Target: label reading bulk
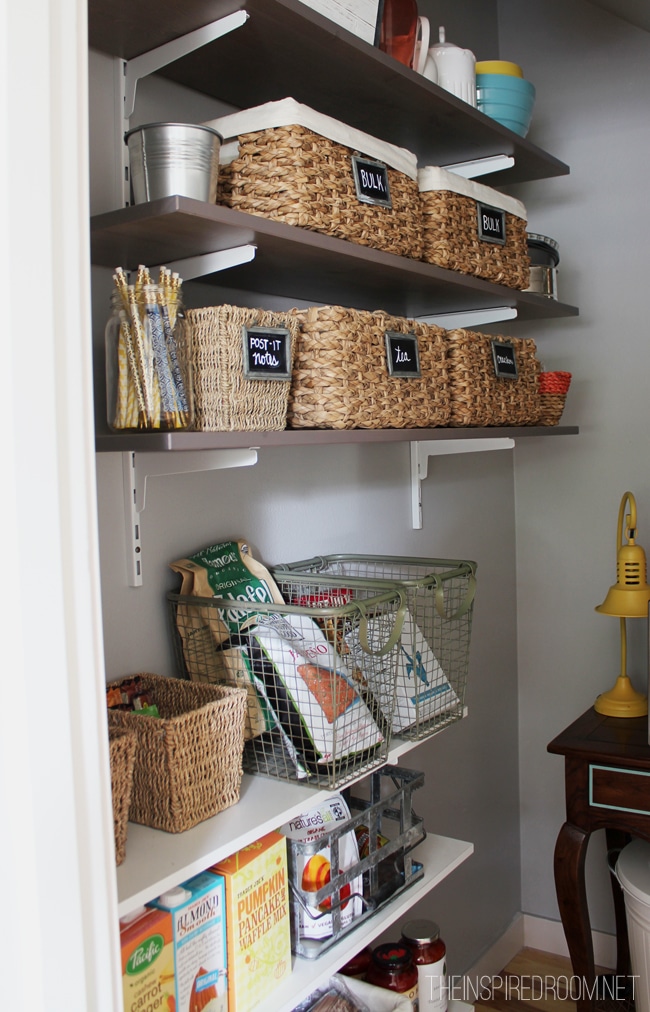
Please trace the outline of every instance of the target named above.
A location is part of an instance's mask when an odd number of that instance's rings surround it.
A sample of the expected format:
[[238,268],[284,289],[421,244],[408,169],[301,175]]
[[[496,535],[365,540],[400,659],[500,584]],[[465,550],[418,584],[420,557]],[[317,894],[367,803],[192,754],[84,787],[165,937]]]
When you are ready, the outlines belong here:
[[352,162],[357,198],[361,202],[392,208],[392,204],[389,191],[388,170],[385,164],[367,159],[356,155],[352,155]]
[[406,335],[394,332],[386,332],[385,336],[387,355],[387,363],[389,375],[404,378],[421,378],[421,369],[419,360],[418,341],[416,334]]
[[495,370],[495,374],[498,378],[517,379],[518,373],[515,350],[513,344],[506,342],[492,341],[492,352]]
[[506,242],[506,216],[505,211],[479,203],[477,204],[478,224],[478,235],[479,239],[485,241],[504,245]]
[[291,336],[289,330],[282,328],[242,327],[243,351],[243,370],[246,379],[275,380],[287,381],[291,379]]

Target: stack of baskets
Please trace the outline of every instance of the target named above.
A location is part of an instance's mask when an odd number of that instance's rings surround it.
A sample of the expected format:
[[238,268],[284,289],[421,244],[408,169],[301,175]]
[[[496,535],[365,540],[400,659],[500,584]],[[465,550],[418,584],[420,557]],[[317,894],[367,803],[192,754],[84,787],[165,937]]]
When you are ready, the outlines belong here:
[[541,372],[539,379],[541,409],[540,425],[554,425],[558,424],[564,410],[566,398],[571,383],[572,373],[564,371],[554,371],[550,372]]

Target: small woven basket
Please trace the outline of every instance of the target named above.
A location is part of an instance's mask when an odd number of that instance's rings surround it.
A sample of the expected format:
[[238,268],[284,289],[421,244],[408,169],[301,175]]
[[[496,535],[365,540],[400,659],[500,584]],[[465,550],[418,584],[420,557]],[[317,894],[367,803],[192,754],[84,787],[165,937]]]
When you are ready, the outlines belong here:
[[[451,392],[451,426],[513,426],[538,424],[541,416],[541,404],[538,381],[540,365],[536,355],[536,345],[532,339],[508,338],[460,329],[448,332],[448,368]],[[503,378],[496,375],[492,350],[492,342],[512,344],[517,362],[517,378]]]
[[[287,415],[288,428],[368,429],[433,427],[449,424],[450,396],[446,365],[446,342],[444,329],[384,313],[355,310],[336,306],[325,306],[293,311],[300,327]],[[388,372],[385,335],[387,331],[417,335],[421,373],[421,378],[401,378]]]
[[290,381],[247,378],[244,374],[242,327],[281,327],[290,331],[292,357],[298,334],[298,322],[292,315],[228,305],[187,310],[186,319],[191,328],[192,364],[194,387],[195,429],[203,431],[258,431],[281,430],[285,428]]
[[132,792],[134,767],[138,740],[135,732],[115,727],[109,730],[109,748],[115,848],[116,864],[119,865],[125,860],[126,852],[127,826]]
[[387,172],[392,207],[363,203],[357,196],[351,158],[352,154],[364,155],[300,125],[291,125],[265,129],[239,135],[239,154],[231,163],[220,165],[219,202],[241,211],[262,216],[395,254],[420,259],[422,251],[422,231],[418,183],[403,172],[388,167]]
[[571,382],[572,374],[568,372],[558,371],[540,373],[539,384],[541,407],[540,425],[558,425],[565,406],[566,398]]
[[522,291],[529,286],[530,268],[527,243],[526,220],[505,212],[506,243],[498,244],[479,238],[477,204],[471,197],[451,191],[433,190],[421,193],[423,232],[423,260],[444,268],[475,276]]
[[[158,708],[161,717],[108,709],[109,730],[121,729],[135,732],[137,740],[129,820],[172,833],[182,832],[238,802],[243,769],[242,764],[246,694],[244,689],[190,682],[146,673],[139,676]],[[119,680],[108,685],[120,685]]]

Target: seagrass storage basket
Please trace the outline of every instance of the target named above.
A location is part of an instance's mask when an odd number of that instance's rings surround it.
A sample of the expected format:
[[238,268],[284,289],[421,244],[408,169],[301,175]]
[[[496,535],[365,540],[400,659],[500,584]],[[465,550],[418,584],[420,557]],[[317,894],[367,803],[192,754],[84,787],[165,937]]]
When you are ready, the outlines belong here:
[[[442,328],[390,315],[381,311],[371,312],[335,306],[325,306],[293,311],[300,326],[287,414],[288,428],[371,429],[447,426],[450,416],[450,393],[446,362],[446,333]],[[391,373],[391,355],[399,354],[399,341],[391,337],[393,352],[388,351],[387,335],[408,335],[417,342],[420,376],[406,375],[397,371]]]
[[429,166],[418,171],[423,229],[423,260],[441,267],[521,290],[529,288],[530,264],[528,253],[526,209],[521,202],[484,185],[457,175],[441,168]]
[[396,678],[396,695],[392,726],[393,735],[411,740],[422,740],[463,717],[469,664],[469,654],[476,583],[476,563],[463,560],[392,556],[339,554],[286,563],[273,568],[272,573],[276,580],[301,573],[326,575],[344,585],[349,579],[364,580],[372,587],[377,581],[394,581],[406,594],[407,607],[399,645]]
[[[246,692],[238,688],[186,682],[182,680],[146,673],[138,675],[144,688],[149,691],[160,713],[158,717],[108,708],[109,730],[131,730],[138,736],[129,817],[131,821],[172,833],[182,832],[238,802],[243,769],[242,762]],[[109,683],[109,688],[119,686],[122,680]]]
[[[169,615],[179,673],[214,683],[245,684],[248,697],[247,732],[243,761],[245,772],[332,791],[385,763],[390,745],[398,645],[405,613],[405,594],[392,582],[347,579],[344,587],[337,576],[279,573],[276,582],[285,603],[254,602],[168,593]],[[369,645],[366,633],[371,625],[381,625],[381,633]],[[230,629],[224,640],[223,627]]]
[[391,253],[420,259],[422,248],[422,233],[417,176],[417,159],[413,153],[375,138],[288,98],[217,119],[207,124],[220,132],[225,139],[220,154],[220,186],[217,201],[240,211],[263,216]]
[[[533,340],[490,335],[461,329],[447,332],[448,352],[448,367],[451,395],[450,426],[520,426],[540,424],[541,404],[538,379],[541,368],[536,353],[536,346]],[[505,367],[497,365],[499,359],[505,359]]]
[[134,731],[112,727],[109,731],[109,744],[110,766],[116,864],[120,865],[125,860],[129,811],[132,792],[135,759],[138,740]]
[[570,372],[561,371],[541,372],[539,379],[541,410],[540,425],[558,425],[564,410],[567,395],[572,377]]
[[[186,319],[191,329],[192,365],[194,384],[195,429],[203,431],[257,431],[280,430],[285,429],[291,370],[298,332],[298,320],[289,314],[225,305],[187,310]],[[251,370],[244,334],[248,328],[254,328],[248,336],[259,334],[255,339],[262,350],[280,341],[283,349],[284,373],[278,377],[278,372]],[[263,350],[261,358],[268,360],[268,351]]]

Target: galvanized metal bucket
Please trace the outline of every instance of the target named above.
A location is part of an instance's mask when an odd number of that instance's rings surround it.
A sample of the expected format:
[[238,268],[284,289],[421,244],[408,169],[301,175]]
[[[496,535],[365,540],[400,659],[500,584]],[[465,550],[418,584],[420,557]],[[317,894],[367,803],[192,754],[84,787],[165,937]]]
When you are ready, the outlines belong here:
[[175,123],[152,123],[139,126],[127,132],[125,138],[129,152],[133,198],[136,204],[174,195],[180,195],[207,202],[216,202],[219,156],[222,137],[216,130],[202,125]]

